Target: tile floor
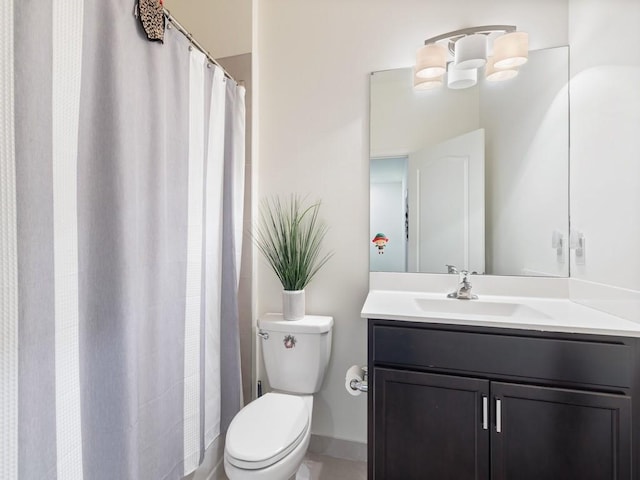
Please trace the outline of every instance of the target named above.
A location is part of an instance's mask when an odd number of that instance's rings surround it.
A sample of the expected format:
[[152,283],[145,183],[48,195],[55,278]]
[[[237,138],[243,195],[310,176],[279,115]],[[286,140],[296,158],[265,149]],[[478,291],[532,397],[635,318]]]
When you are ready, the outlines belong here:
[[367,476],[367,467],[366,462],[341,459],[332,457],[308,453],[296,477],[296,480],[366,480]]
[[[301,467],[296,476],[296,480],[366,480],[367,476],[366,462],[348,460],[308,453]],[[227,480],[227,476],[223,476],[221,480]]]

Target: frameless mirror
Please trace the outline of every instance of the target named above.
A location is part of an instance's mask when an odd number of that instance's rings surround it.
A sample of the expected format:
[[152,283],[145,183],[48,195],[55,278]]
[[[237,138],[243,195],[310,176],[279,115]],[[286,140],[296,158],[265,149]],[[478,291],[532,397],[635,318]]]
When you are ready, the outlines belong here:
[[569,188],[569,96],[569,46],[530,51],[529,61],[521,67],[517,77],[501,82],[490,82],[480,78],[476,86],[462,90],[442,88],[423,91],[414,89],[412,67],[371,73],[370,136],[370,271],[446,273],[452,270],[447,264],[481,274],[538,276],[568,276]]

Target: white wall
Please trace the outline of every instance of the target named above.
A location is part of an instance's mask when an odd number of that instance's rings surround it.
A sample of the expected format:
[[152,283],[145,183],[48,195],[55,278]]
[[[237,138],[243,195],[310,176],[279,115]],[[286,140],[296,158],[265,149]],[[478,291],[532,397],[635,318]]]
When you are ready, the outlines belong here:
[[[370,270],[382,272],[406,271],[406,244],[404,222],[404,203],[405,196],[402,182],[393,182],[377,183],[371,182],[370,202],[371,210],[376,214],[370,216],[370,225],[375,225],[370,228],[369,238],[371,242],[369,246],[370,258]],[[371,241],[379,233],[384,234],[389,241],[381,249]]]
[[[324,387],[315,399],[313,433],[347,440],[366,441],[366,397],[350,397],[344,389],[344,375],[349,364],[366,364],[366,321],[358,317],[368,289],[369,134],[369,72],[413,65],[415,52],[427,37],[467,26],[490,24],[514,24],[531,34],[531,49],[567,44],[567,14],[565,2],[556,0],[452,0],[445,2],[438,0],[325,0],[321,2],[305,0],[256,0],[254,71],[257,76],[257,150],[257,193],[260,198],[275,193],[300,192],[323,200],[322,215],[330,226],[327,245],[336,251],[335,256],[307,289],[307,309],[309,313],[330,314],[335,317],[333,356]],[[280,310],[281,300],[279,283],[261,260],[257,272],[258,313]]]
[[370,76],[370,92],[372,101],[370,107],[370,157],[376,157],[405,155],[442,142],[480,128],[479,109],[479,94],[480,90],[478,86],[462,90],[455,90],[446,88],[430,90],[416,90],[413,86],[413,69],[407,68],[376,72]]
[[[407,161],[406,157],[390,158],[372,159],[370,166],[370,207],[369,234],[370,270],[382,272],[407,271],[407,242],[405,229]],[[388,240],[386,245],[381,249],[373,243],[373,239],[379,233],[384,234]]]
[[[568,51],[567,47],[540,50],[530,53],[528,63],[522,66],[517,77],[508,81],[498,83],[484,82],[480,97],[481,124],[487,131],[486,160],[487,164],[486,191],[487,272],[498,275],[520,275],[567,276],[569,272],[567,253],[569,227],[568,223],[569,201],[566,188],[569,183],[568,154],[569,148]],[[552,237],[554,230],[564,235],[563,255],[558,256],[552,245]]]
[[164,5],[170,12],[215,59],[220,58],[250,53],[252,46],[252,0],[164,0]]
[[570,0],[569,32],[571,48],[571,227],[582,231],[586,238],[586,256],[584,265],[571,264],[571,274],[573,278],[640,291],[640,48],[640,3],[636,0]]

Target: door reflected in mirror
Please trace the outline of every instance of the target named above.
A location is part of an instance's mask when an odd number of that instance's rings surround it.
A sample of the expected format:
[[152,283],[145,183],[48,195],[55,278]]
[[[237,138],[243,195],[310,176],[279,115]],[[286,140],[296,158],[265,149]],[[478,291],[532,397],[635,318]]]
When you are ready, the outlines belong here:
[[474,87],[463,90],[438,89],[426,91],[414,90],[412,68],[374,72],[371,77],[370,139],[370,199],[370,271],[448,273],[448,264],[481,274],[543,276],[568,276],[568,238],[569,224],[568,201],[568,112],[569,50],[567,46],[529,52],[529,62],[520,68],[519,76],[504,82],[488,82],[483,79]]

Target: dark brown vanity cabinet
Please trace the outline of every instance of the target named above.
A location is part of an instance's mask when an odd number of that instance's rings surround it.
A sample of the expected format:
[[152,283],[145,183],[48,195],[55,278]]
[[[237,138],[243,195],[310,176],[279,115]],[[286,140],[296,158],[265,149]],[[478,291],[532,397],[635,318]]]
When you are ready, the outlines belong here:
[[382,480],[436,479],[441,480],[585,480],[640,479],[636,462],[640,442],[637,410],[638,368],[637,340],[633,338],[567,334],[555,334],[487,328],[475,328],[419,323],[369,320],[369,479]]
[[375,390],[370,390],[374,398],[373,420],[375,432],[373,442],[373,460],[369,466],[374,468],[370,479],[487,479],[489,470],[489,444],[487,436],[481,425],[483,399],[488,399],[490,383],[486,380],[375,367],[373,371]]

